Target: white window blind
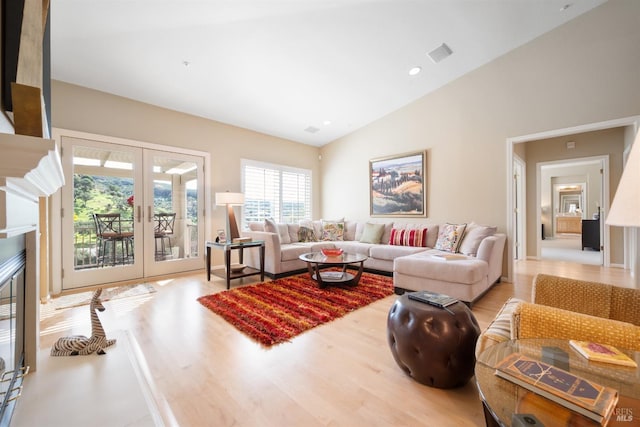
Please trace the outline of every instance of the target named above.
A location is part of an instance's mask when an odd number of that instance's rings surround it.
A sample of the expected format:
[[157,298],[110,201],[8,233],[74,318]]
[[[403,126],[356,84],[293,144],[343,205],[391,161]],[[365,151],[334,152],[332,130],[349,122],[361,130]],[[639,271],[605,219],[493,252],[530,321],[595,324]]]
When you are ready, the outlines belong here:
[[243,228],[246,228],[247,222],[262,221],[270,216],[278,222],[287,223],[294,223],[302,219],[311,219],[311,170],[299,169],[284,166],[246,160],[242,160],[242,166],[243,192],[245,196],[245,203],[243,207]]

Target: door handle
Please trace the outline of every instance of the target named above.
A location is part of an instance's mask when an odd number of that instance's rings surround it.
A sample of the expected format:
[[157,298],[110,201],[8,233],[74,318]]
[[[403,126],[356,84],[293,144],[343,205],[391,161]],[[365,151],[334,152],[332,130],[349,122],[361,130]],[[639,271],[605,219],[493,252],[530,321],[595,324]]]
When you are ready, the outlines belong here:
[[142,207],[143,206],[139,205],[137,207],[137,222],[140,223],[142,219]]
[[148,222],[151,223],[153,221],[152,208],[151,206],[148,206]]

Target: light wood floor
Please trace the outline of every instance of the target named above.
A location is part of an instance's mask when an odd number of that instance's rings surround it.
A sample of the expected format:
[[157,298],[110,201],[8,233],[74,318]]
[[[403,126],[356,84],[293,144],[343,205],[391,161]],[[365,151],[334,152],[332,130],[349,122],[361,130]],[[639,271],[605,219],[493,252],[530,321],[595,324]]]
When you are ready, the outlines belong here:
[[[386,339],[386,316],[396,296],[390,296],[337,320],[309,331],[284,344],[266,350],[240,333],[219,317],[197,303],[196,297],[224,290],[224,282],[217,278],[207,283],[204,272],[193,274],[154,283],[158,292],[147,296],[105,302],[107,310],[100,314],[105,331],[128,330],[133,333],[144,353],[157,392],[156,399],[171,409],[165,411],[166,425],[204,426],[484,426],[484,420],[481,406],[473,380],[466,387],[450,390],[433,389],[417,383],[405,375],[392,358]],[[514,283],[499,283],[472,308],[481,328],[485,328],[506,299],[514,295],[529,299],[531,278],[539,272],[630,286],[633,280],[622,270],[562,262],[540,261],[517,262]],[[58,337],[73,334],[88,334],[88,310],[86,306],[65,310],[42,309],[41,348],[49,347]],[[82,402],[68,402],[70,408]]]

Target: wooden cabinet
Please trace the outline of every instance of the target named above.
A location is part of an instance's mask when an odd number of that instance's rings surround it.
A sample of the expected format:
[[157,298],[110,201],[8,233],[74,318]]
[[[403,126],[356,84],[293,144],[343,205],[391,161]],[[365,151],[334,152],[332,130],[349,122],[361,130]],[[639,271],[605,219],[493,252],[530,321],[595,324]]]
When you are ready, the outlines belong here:
[[582,221],[581,217],[577,216],[557,216],[556,219],[556,233],[574,233],[578,234],[582,232],[582,226],[581,221]]

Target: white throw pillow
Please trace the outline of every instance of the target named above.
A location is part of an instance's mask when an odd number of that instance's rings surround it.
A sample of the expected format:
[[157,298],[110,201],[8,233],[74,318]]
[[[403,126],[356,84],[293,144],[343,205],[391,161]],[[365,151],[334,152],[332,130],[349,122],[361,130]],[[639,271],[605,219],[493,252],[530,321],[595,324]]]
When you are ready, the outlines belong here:
[[290,238],[287,224],[277,224],[273,218],[265,218],[265,231],[275,233],[279,236],[280,243],[292,243]]
[[497,231],[497,227],[493,226],[486,226],[474,223],[471,223],[467,228],[459,248],[459,252],[471,256],[476,256],[481,242],[487,237],[494,235]]

